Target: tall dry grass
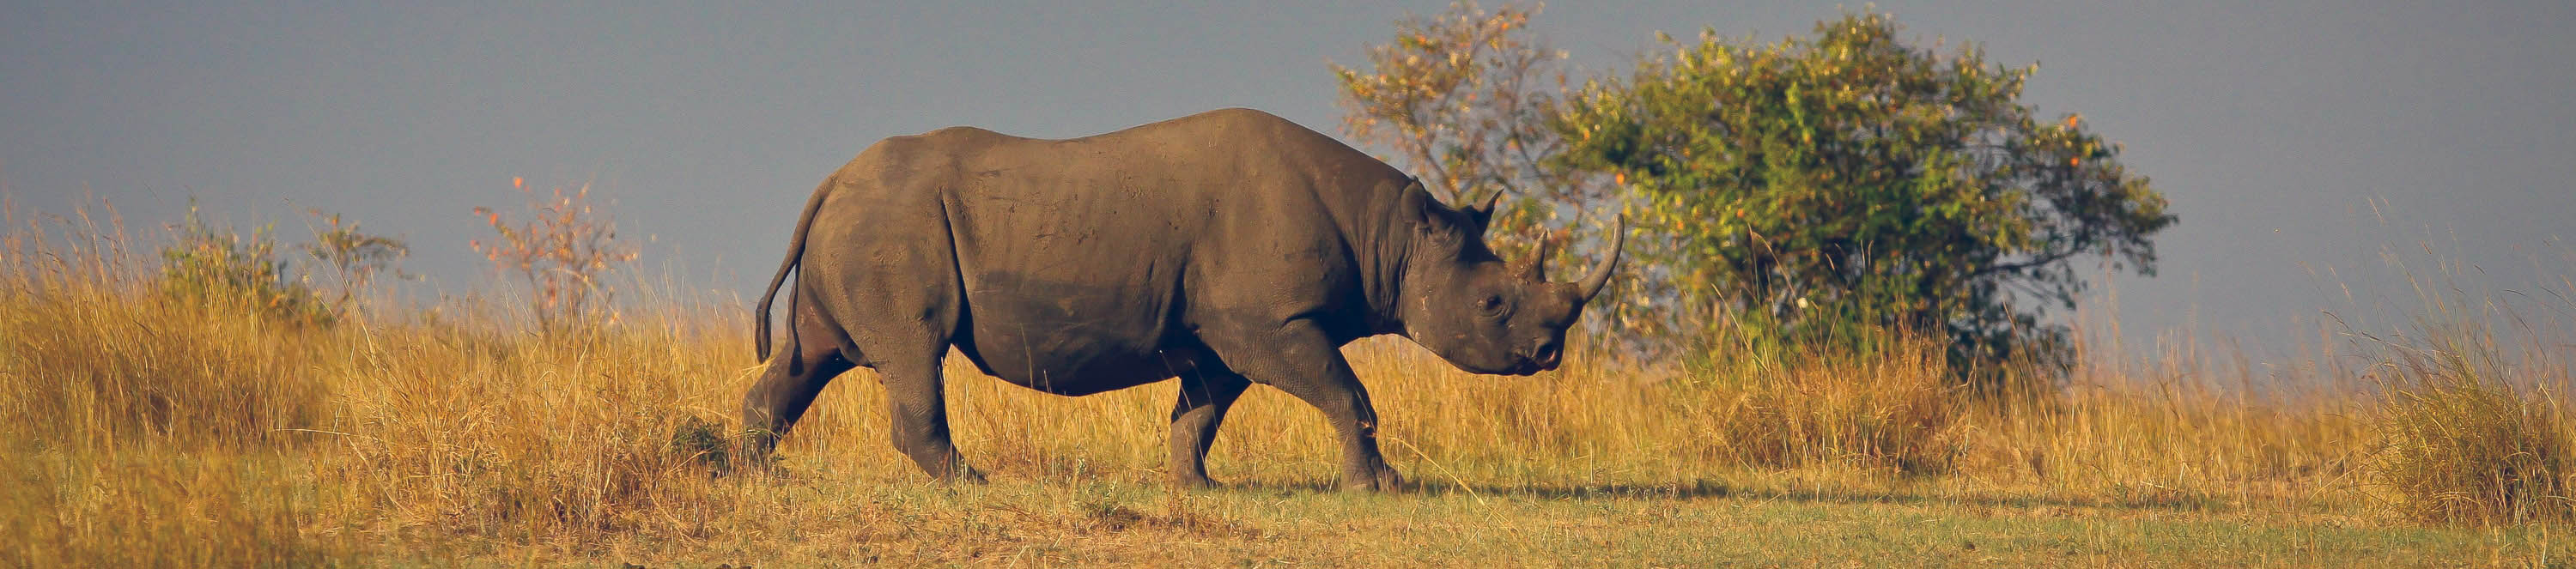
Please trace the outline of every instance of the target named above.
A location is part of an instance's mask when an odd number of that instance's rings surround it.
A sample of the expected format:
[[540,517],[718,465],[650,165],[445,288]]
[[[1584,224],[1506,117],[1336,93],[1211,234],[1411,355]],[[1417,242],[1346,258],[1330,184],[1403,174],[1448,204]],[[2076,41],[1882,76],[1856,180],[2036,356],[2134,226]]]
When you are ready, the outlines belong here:
[[[391,557],[436,560],[484,556],[583,558],[650,543],[747,551],[899,538],[949,521],[930,506],[866,490],[926,483],[887,443],[881,391],[865,370],[838,379],[781,448],[777,475],[713,478],[739,398],[754,377],[746,313],[730,303],[638,286],[619,322],[537,333],[504,301],[362,311],[328,324],[288,321],[254,308],[160,294],[151,263],[116,225],[75,220],[9,232],[0,293],[0,486],[0,565],[213,566],[333,564]],[[2377,523],[2567,521],[2567,368],[2521,344],[2434,330],[2423,340],[2387,339],[2333,359],[2386,362],[2348,371],[2333,361],[2305,368],[2322,388],[2261,397],[2242,386],[2276,379],[2249,367],[2223,368],[2189,346],[2147,363],[2094,356],[2058,389],[2012,397],[1977,396],[1953,383],[1936,343],[1898,337],[1874,354],[1792,353],[1733,367],[1680,368],[1589,351],[1549,376],[1513,378],[1463,374],[1401,339],[1366,340],[1344,349],[1373,390],[1388,456],[1426,491],[1488,494],[1741,494],[2067,508],[2256,511]],[[1159,482],[1172,384],[1069,399],[1011,387],[952,360],[950,396],[956,435],[968,458],[997,477],[1063,488],[1068,509],[1091,508],[1079,494],[1098,481]],[[1294,491],[1332,487],[1338,445],[1317,411],[1274,390],[1255,388],[1229,417],[1210,463],[1212,476],[1254,488]],[[1158,522],[1113,508],[1081,519],[1208,528],[1183,515]]]
[[2471,353],[2435,352],[2400,355],[2385,371],[2394,376],[2382,413],[2380,454],[2373,459],[2372,474],[2393,493],[2398,508],[2408,515],[2429,520],[2498,524],[2576,519],[2576,432],[2562,393],[2553,387],[2522,387],[2501,381]]
[[311,367],[329,337],[302,326],[270,320],[261,306],[166,294],[127,249],[111,209],[106,218],[55,219],[68,239],[48,240],[46,231],[14,229],[5,238],[5,282],[0,282],[0,422],[6,492],[0,493],[1,565],[195,566],[304,564],[328,557],[332,547],[304,536],[318,504],[281,477],[302,450],[283,430],[314,423],[327,414],[329,383]]
[[[2500,288],[2478,279],[2484,270],[2437,253],[2429,240],[2411,254],[2389,249],[2383,256],[2412,282],[2418,308],[2408,329],[2392,332],[2353,331],[2373,349],[2372,365],[2361,375],[2379,386],[2375,448],[2368,472],[2402,514],[2425,520],[2489,525],[2576,520],[2576,410],[2567,396],[2576,379],[2570,370],[2576,356],[2576,275],[2560,271],[2557,282],[2540,282],[2529,288]],[[2549,267],[2576,266],[2576,251],[2556,242],[2547,248],[2556,258],[2534,257],[2546,275]]]

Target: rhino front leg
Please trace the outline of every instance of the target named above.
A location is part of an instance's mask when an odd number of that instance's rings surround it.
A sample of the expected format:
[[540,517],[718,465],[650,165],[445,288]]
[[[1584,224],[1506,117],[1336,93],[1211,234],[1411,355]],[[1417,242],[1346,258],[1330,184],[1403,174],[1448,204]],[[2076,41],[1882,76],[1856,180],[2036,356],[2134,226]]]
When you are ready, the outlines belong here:
[[1225,370],[1204,370],[1200,373],[1185,374],[1180,379],[1180,388],[1176,403],[1171,415],[1170,458],[1169,466],[1173,483],[1180,487],[1201,488],[1213,487],[1217,484],[1206,475],[1204,459],[1211,447],[1219,426],[1230,407],[1251,383],[1241,376]]
[[1272,334],[1240,336],[1222,347],[1213,345],[1228,365],[1252,381],[1269,384],[1318,408],[1335,428],[1343,445],[1342,486],[1345,490],[1393,490],[1401,487],[1401,477],[1385,462],[1375,438],[1379,420],[1364,388],[1334,343],[1321,330],[1301,321],[1289,324]]

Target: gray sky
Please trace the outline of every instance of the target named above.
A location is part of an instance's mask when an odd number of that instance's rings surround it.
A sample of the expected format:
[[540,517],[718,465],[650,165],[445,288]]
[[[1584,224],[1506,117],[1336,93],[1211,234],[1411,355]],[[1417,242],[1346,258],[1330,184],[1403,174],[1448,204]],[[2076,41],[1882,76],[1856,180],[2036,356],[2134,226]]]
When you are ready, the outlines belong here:
[[[596,179],[628,237],[653,239],[645,261],[753,298],[782,253],[796,210],[820,178],[876,139],[958,124],[1041,137],[1080,136],[1231,105],[1263,109],[1338,135],[1339,113],[1325,61],[1359,64],[1364,44],[1386,41],[1398,16],[1441,10],[1438,0],[1206,8],[1138,5],[915,6],[783,5],[718,9],[701,3],[502,6],[433,2],[157,6],[106,2],[34,3],[0,0],[0,185],[26,208],[62,213],[85,191],[112,201],[138,226],[177,221],[190,194],[232,224],[277,223],[288,237],[302,234],[301,207],[337,210],[415,244],[409,267],[451,291],[483,286],[489,274],[465,243],[488,232],[469,207],[518,204],[511,177],[542,183]],[[2182,222],[2160,238],[2162,277],[2115,279],[2120,319],[2133,344],[2178,327],[2235,336],[2264,349],[2294,350],[2320,310],[2350,310],[2339,284],[2354,284],[2359,305],[2412,298],[2377,258],[2382,248],[2435,241],[2507,288],[2572,272],[2562,256],[2536,268],[2529,260],[2576,215],[2575,3],[1893,2],[1878,3],[1921,39],[1976,40],[1997,63],[2042,63],[2024,99],[2049,116],[2079,111],[2096,131],[2125,145],[2124,161],[2169,196]],[[1584,70],[1624,70],[1657,30],[1777,39],[1838,15],[1833,4],[1644,2],[1550,5],[1533,26]],[[2386,225],[2372,214],[2372,199],[2385,199]]]

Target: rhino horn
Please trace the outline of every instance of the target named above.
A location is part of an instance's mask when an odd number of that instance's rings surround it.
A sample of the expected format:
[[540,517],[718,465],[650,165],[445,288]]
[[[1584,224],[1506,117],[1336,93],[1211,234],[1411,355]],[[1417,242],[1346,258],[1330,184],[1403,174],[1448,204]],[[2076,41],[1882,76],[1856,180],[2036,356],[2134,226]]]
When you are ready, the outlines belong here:
[[1522,268],[1521,277],[1530,282],[1546,282],[1545,271],[1545,265],[1552,254],[1551,247],[1553,240],[1541,238],[1535,250],[1534,254]]
[[1603,289],[1618,262],[1624,242],[1625,227],[1624,213],[1617,218],[1611,235],[1612,239],[1607,257],[1597,263],[1578,284],[1582,303],[1587,303]]

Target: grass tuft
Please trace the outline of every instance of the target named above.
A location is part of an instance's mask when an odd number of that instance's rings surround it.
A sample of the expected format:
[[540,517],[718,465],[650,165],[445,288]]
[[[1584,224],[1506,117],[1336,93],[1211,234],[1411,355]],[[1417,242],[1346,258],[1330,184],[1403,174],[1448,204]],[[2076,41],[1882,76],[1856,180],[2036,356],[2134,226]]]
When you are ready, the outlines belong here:
[[[2376,448],[2366,473],[2401,515],[2418,520],[2486,526],[2576,521],[2576,417],[2563,390],[2576,385],[2567,347],[2576,345],[2576,292],[2576,282],[2564,278],[2524,291],[2482,287],[2483,268],[2441,257],[2428,241],[2419,257],[2432,257],[2429,270],[2395,249],[2383,254],[2415,287],[2419,309],[2410,333],[2386,336],[2355,332],[2370,350],[2373,366],[2363,374],[2382,388],[2375,408]],[[2576,262],[2576,252],[2559,245],[2560,263]]]
[[2498,379],[2502,372],[2491,346],[2459,342],[2461,334],[2442,342],[2452,349],[2400,350],[2381,370],[2393,376],[2379,411],[2380,450],[2371,465],[2371,476],[2393,492],[2397,508],[2407,516],[2430,521],[2494,525],[2576,520],[2576,422],[2571,422],[2564,395],[2548,386],[2518,387]]
[[1836,353],[1815,353],[1793,356],[1781,365],[1740,367],[1751,371],[1732,373],[1710,372],[1683,376],[1686,414],[1703,422],[1695,430],[1713,444],[1712,449],[1722,461],[1770,467],[1788,467],[1836,464],[1920,474],[1946,472],[1962,449],[1958,423],[1969,403],[1964,386],[1954,382],[1941,346],[1932,338],[1900,336],[1885,353],[1867,356]]

